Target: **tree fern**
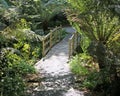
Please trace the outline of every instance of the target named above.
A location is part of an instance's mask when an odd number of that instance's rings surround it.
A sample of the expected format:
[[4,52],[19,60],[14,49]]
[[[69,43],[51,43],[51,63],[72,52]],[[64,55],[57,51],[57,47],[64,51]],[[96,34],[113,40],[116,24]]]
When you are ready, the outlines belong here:
[[0,5],[1,3],[3,7],[7,9],[9,8],[9,6],[7,2],[5,1],[7,0],[0,0]]
[[[94,58],[96,54],[96,56],[100,65],[100,68],[102,68],[102,66],[106,66],[107,62],[105,58],[106,58],[106,55],[109,55],[106,52],[112,46],[111,44],[113,40],[117,40],[115,41],[118,42],[120,38],[119,39],[120,29],[119,17],[118,17],[111,13],[111,12],[108,7],[107,9],[105,6],[107,6],[103,4],[104,6],[101,5],[103,3],[99,2],[98,1],[98,5],[95,5],[96,2],[90,2],[91,0],[84,1],[80,0],[79,0],[76,2],[73,1],[75,0],[69,0],[73,8],[70,10],[72,11],[68,10],[67,12],[68,16],[67,14],[69,20],[74,27],[75,24],[75,27],[81,34],[84,44],[83,42],[84,46],[86,42],[86,38],[85,37],[89,38],[90,42],[88,47],[88,51]],[[93,3],[93,5],[89,6],[88,5]],[[102,8],[100,7],[102,6]],[[84,6],[84,10],[83,8]],[[108,47],[109,45],[109,48]]]

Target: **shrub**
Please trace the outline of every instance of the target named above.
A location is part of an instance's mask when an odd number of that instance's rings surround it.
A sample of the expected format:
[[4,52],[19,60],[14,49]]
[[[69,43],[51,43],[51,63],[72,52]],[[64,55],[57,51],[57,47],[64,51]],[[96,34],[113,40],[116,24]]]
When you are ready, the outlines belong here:
[[96,87],[95,86],[101,81],[96,81],[101,79],[98,79],[98,76],[100,76],[100,74],[98,74],[98,64],[94,61],[92,57],[85,53],[83,53],[78,55],[77,55],[74,57],[73,58],[70,62],[71,69],[74,74],[76,74],[77,78],[77,82],[79,79],[81,83],[82,81],[82,84],[80,84],[81,89],[82,88],[87,88],[91,89]]
[[83,53],[78,55],[77,55],[74,57],[73,58],[70,62],[71,69],[75,74],[80,75],[85,75],[89,74],[89,71],[93,70],[97,70],[97,65],[93,60],[93,58],[85,53]]
[[2,69],[0,73],[1,73],[0,76],[1,81],[0,83],[1,87],[0,90],[1,90],[0,92],[1,96],[24,96],[25,92],[25,88],[26,84],[25,85],[26,79],[27,78],[23,78],[29,73],[29,74],[34,73],[35,73],[35,70],[33,66],[29,64],[19,56],[10,52],[6,50],[5,51],[4,53],[0,55],[1,59],[0,62],[1,60],[0,64],[1,62],[0,67],[0,69]]
[[88,74],[88,72],[87,68],[86,68],[80,63],[84,63],[79,61],[81,60],[80,59],[78,55],[74,57],[73,57],[72,61],[70,63],[71,69],[73,72],[74,73],[78,75],[84,75]]

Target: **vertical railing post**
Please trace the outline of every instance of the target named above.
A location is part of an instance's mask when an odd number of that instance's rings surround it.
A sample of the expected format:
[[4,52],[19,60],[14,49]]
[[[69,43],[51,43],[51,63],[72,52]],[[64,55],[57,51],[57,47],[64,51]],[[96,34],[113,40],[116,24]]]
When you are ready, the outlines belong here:
[[73,34],[72,43],[72,47],[73,45],[72,49],[72,53],[73,53],[75,48],[74,44],[75,42],[75,33]]
[[75,32],[75,46],[74,44],[76,50],[77,45],[78,41],[77,43],[78,38],[77,40],[78,35],[77,37],[77,32]]
[[62,37],[61,34],[62,36],[62,31],[59,31],[59,39],[60,41]]
[[50,32],[50,49],[52,46],[52,32]]
[[75,50],[77,46],[77,35],[75,31],[74,35],[73,33],[71,37],[69,40],[69,58],[71,58],[71,57],[75,52]]
[[57,31],[56,29],[54,33],[55,35],[55,45],[57,41]]
[[71,56],[71,39],[69,39],[69,60]]
[[60,40],[60,30],[57,30],[57,37],[59,43]]
[[45,54],[45,40],[43,40],[42,43],[42,55],[44,58]]
[[77,33],[77,47],[79,44],[79,35],[77,31],[76,35]]
[[55,33],[55,37],[56,37],[55,41],[57,42],[54,43],[58,42],[58,31],[56,29]]

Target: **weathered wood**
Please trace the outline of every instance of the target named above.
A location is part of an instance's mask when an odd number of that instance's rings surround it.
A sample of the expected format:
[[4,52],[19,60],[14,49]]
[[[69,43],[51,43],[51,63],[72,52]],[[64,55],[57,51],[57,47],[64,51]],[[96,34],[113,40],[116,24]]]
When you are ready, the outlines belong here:
[[59,42],[61,39],[61,32],[59,30]]
[[62,36],[60,35],[62,35],[60,31],[57,30],[61,28],[62,27],[57,27],[45,36],[44,37],[42,41],[42,47],[43,53],[42,51],[42,56],[45,56],[50,49],[51,47],[52,49],[52,46],[56,43],[60,41]]
[[71,39],[69,39],[69,59],[71,56]]
[[75,52],[75,50],[78,45],[78,33],[76,32],[70,37],[69,42],[69,58],[71,58],[71,57]]
[[50,47],[48,47],[47,49],[46,47],[45,54],[46,56],[46,54],[50,49]]
[[42,56],[46,55],[45,54],[45,48],[44,39],[42,42]]
[[50,41],[46,41],[45,43],[45,47],[49,44],[50,46]]
[[52,35],[53,33],[51,31],[50,36],[50,48],[52,48]]

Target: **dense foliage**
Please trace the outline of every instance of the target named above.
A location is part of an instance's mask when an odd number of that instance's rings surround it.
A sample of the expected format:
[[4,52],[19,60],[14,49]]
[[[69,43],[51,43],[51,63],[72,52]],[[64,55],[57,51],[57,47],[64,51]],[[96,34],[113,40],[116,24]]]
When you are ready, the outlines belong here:
[[[3,96],[25,96],[26,89],[26,85],[28,78],[25,77],[29,74],[35,74],[36,72],[33,66],[37,59],[41,58],[42,56],[42,49],[41,42],[42,36],[40,35],[46,35],[49,31],[49,25],[50,20],[52,20],[56,14],[58,14],[63,11],[63,6],[66,2],[65,1],[61,2],[55,2],[55,0],[0,0],[0,82],[0,95]],[[61,22],[58,24],[53,22],[54,24],[51,23],[52,27],[62,24]],[[59,7],[55,8],[54,7],[58,6],[59,4]]]
[[[96,86],[93,87],[93,89],[103,89],[103,91],[101,90],[104,94],[104,96],[110,94],[110,96],[117,96],[119,88],[118,86],[120,85],[119,79],[120,79],[119,75],[120,67],[120,61],[119,63],[120,53],[119,49],[120,47],[120,31],[119,16],[119,12],[116,10],[119,10],[119,0],[106,0],[104,3],[104,0],[85,0],[87,1],[80,0],[76,0],[76,2],[73,1],[75,0],[69,0],[70,4],[71,4],[72,8],[67,10],[68,18],[69,19],[71,23],[81,35],[81,45],[84,51],[84,53],[89,54],[87,55],[92,56],[94,61],[96,61],[99,67],[99,69],[98,74],[101,79],[102,82],[97,82]],[[95,77],[90,80],[94,80]],[[102,74],[102,76],[100,75],[99,74]]]
[[[78,55],[74,57],[70,63],[72,71],[77,75],[82,83],[81,87],[87,88],[94,91],[100,91],[102,94],[102,96],[117,96],[119,92],[120,88],[120,50],[119,52],[120,46],[120,7],[119,9],[120,4],[120,0],[0,0],[0,81],[1,79],[0,86],[0,92],[1,96],[24,96],[25,94],[26,78],[25,78],[27,74],[31,74],[36,72],[33,65],[36,61],[36,59],[41,58],[42,49],[41,48],[41,35],[45,35],[51,31],[49,31],[50,27],[55,27],[55,26],[68,23],[66,19],[66,15],[72,26],[74,26],[81,36],[81,46],[83,53]],[[68,8],[65,15],[64,12],[67,4]]]
[[[23,19],[22,19],[18,22],[20,23],[13,23],[16,25],[12,26],[12,25],[6,28],[2,31],[0,33],[0,69],[0,75],[1,83],[0,81],[1,89],[1,94],[4,96],[23,96],[25,92],[25,88],[26,84],[25,85],[26,80],[25,76],[28,74],[32,74],[35,73],[35,68],[34,70],[33,64],[34,64],[36,59],[41,57],[41,47],[40,40],[35,38],[37,36],[29,30],[26,28],[30,28],[27,25],[26,21]],[[31,32],[26,32],[27,30]]]

